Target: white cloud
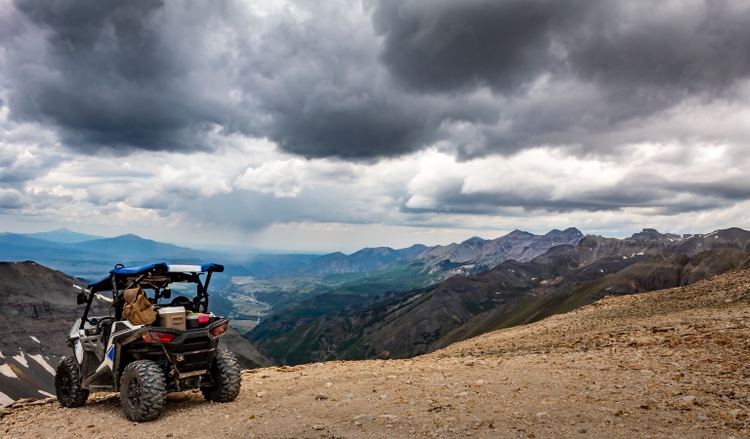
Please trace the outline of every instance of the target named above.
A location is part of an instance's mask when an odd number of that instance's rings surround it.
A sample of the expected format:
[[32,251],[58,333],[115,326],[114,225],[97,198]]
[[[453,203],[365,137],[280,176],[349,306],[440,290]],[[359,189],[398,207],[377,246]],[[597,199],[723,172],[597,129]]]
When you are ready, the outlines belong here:
[[308,179],[308,173],[304,161],[297,159],[291,159],[287,160],[278,160],[264,163],[255,169],[249,167],[235,182],[235,187],[242,189],[259,192],[265,194],[272,194],[276,197],[297,197],[305,186],[310,187],[311,185]]

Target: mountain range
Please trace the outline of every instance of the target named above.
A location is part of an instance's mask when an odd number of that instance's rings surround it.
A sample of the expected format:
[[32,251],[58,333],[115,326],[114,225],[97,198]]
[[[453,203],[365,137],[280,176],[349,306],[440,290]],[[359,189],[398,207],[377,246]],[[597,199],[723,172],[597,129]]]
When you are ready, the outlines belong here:
[[434,351],[451,343],[497,329],[536,321],[553,314],[569,311],[609,295],[621,295],[685,285],[734,269],[749,265],[750,232],[735,227],[702,235],[677,236],[646,229],[624,240],[588,235],[575,245],[565,244],[551,247],[543,253],[527,261],[508,259],[489,270],[470,276],[454,275],[436,286],[412,291],[387,293],[362,299],[350,294],[330,294],[303,302],[273,316],[248,334],[280,364],[293,364],[330,359],[403,358]]
[[8,261],[32,260],[78,277],[93,279],[100,277],[108,272],[115,263],[122,263],[126,265],[142,264],[164,260],[178,260],[186,262],[198,262],[203,260],[203,254],[186,248],[141,238],[135,235],[128,234],[112,238],[101,238],[85,241],[76,241],[81,237],[78,233],[75,242],[59,242],[15,233],[1,233],[0,238],[0,259]]
[[543,235],[537,235],[519,230],[515,230],[499,238],[487,240],[475,236],[460,243],[430,247],[419,244],[403,249],[395,250],[388,247],[366,248],[349,255],[338,252],[322,256],[315,260],[308,266],[301,268],[300,272],[307,274],[325,274],[362,273],[378,270],[400,261],[419,262],[433,271],[439,269],[449,275],[459,272],[465,273],[485,270],[507,259],[525,261],[542,254],[555,245],[574,244],[585,236],[577,229],[572,227],[562,231],[555,229]]
[[261,313],[265,316],[279,313],[301,302],[310,301],[299,314],[300,318],[318,317],[334,308],[352,308],[369,303],[384,294],[417,290],[435,285],[456,274],[471,275],[491,268],[499,262],[511,257],[525,261],[543,253],[553,246],[563,244],[577,244],[584,235],[578,229],[570,228],[563,231],[553,230],[543,235],[537,235],[517,230],[499,238],[488,240],[474,237],[460,243],[431,247],[416,245],[403,249],[394,249],[386,247],[366,248],[349,255],[335,253],[321,256],[304,265],[256,276],[229,286],[223,293],[233,307],[226,312],[236,319],[256,319]]

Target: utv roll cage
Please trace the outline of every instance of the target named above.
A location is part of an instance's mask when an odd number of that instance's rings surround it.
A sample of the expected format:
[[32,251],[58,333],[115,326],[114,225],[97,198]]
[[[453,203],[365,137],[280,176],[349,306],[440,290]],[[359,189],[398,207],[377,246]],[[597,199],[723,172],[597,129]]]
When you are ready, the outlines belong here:
[[[87,304],[78,329],[83,329],[87,319],[93,301],[96,295],[108,291],[112,293],[112,298],[104,298],[111,303],[109,310],[109,316],[115,320],[121,320],[124,305],[123,292],[128,289],[139,286],[145,289],[152,289],[154,293],[154,299],[157,303],[161,299],[170,299],[171,295],[170,283],[193,283],[197,285],[197,295],[192,300],[182,297],[178,304],[197,312],[207,313],[209,300],[208,288],[213,272],[224,272],[224,266],[216,263],[190,264],[177,264],[169,265],[163,262],[140,266],[125,266],[119,263],[110,271],[109,275],[90,283],[87,289],[79,292],[77,300],[79,304]],[[203,282],[199,277],[205,273],[206,277]]]
[[[135,422],[155,420],[163,410],[168,393],[199,389],[207,401],[222,403],[232,402],[239,394],[241,385],[240,368],[233,353],[218,344],[229,328],[229,320],[208,311],[209,298],[208,288],[213,272],[224,272],[224,266],[215,263],[193,264],[169,264],[163,263],[126,267],[119,263],[105,276],[78,293],[77,303],[86,305],[82,317],[74,322],[65,343],[72,349],[72,355],[61,358],[55,374],[56,395],[61,405],[70,408],[83,406],[91,392],[105,391],[120,392],[121,404],[127,418]],[[89,316],[94,299],[108,309],[107,316]],[[160,299],[171,299],[173,286],[179,294],[168,303],[160,303]]]

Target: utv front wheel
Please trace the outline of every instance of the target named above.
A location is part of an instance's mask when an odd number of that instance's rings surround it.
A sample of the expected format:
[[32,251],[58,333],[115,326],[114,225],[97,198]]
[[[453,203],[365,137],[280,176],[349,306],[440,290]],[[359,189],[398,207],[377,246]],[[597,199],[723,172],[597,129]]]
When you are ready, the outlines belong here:
[[240,368],[233,354],[229,351],[218,347],[210,370],[213,383],[210,387],[202,387],[201,390],[206,400],[213,402],[225,403],[233,401],[238,395],[240,390],[241,380]]
[[88,398],[89,391],[81,388],[81,378],[79,369],[74,357],[63,357],[57,367],[55,377],[55,387],[58,400],[62,406],[71,408],[83,406]]
[[142,422],[154,420],[159,416],[164,407],[166,396],[166,385],[162,369],[155,362],[148,360],[139,360],[126,365],[120,380],[120,397],[122,406],[126,416],[130,420],[136,422]]

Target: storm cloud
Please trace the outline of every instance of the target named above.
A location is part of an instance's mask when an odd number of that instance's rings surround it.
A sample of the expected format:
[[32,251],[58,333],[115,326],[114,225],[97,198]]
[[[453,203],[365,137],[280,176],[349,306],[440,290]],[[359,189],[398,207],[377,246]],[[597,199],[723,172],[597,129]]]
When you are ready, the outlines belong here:
[[[7,105],[14,120],[53,124],[66,146],[89,153],[106,150],[124,153],[134,150],[194,151],[214,149],[206,133],[236,134],[273,140],[282,150],[306,157],[336,157],[355,160],[403,155],[438,144],[464,157],[511,153],[541,145],[583,145],[586,152],[610,152],[623,144],[654,139],[634,122],[664,113],[693,98],[705,103],[715,99],[733,100],[734,88],[750,76],[750,8],[744,2],[687,0],[667,3],[576,0],[471,0],[463,1],[391,0],[367,1],[360,5],[344,2],[290,3],[287,7],[258,12],[231,2],[177,2],[152,0],[96,2],[85,0],[16,0],[4,22],[17,23],[3,33]],[[713,132],[693,134],[713,138]]]
[[8,0],[0,5],[0,213],[21,212],[27,217],[105,224],[205,225],[251,233],[285,224],[301,225],[299,231],[320,223],[385,227],[508,228],[535,223],[537,233],[603,217],[620,225],[659,226],[644,219],[659,217],[663,224],[685,225],[686,231],[724,219],[742,223],[750,201],[747,144],[750,132],[750,7],[743,1],[487,0],[274,0],[256,2],[149,0]]

